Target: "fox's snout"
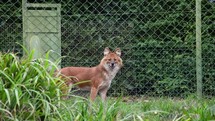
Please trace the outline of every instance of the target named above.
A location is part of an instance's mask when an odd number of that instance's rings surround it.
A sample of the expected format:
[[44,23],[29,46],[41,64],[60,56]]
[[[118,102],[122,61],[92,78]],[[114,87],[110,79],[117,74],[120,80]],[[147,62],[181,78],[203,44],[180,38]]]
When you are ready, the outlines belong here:
[[115,65],[115,63],[113,62],[111,62],[111,67],[114,67]]
[[117,64],[116,62],[112,61],[108,64],[111,69],[114,69]]
[[116,67],[119,66],[119,65],[116,59],[104,59],[104,63],[105,61],[104,66],[105,66],[112,70]]

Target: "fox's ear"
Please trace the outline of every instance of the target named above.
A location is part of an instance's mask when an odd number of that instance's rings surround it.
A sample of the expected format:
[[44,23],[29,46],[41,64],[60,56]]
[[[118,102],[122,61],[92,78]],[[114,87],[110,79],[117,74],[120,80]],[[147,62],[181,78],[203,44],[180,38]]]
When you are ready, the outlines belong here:
[[121,49],[120,48],[116,48],[115,51],[115,53],[119,56],[121,56]]
[[105,56],[110,53],[110,50],[107,46],[104,51],[104,56]]

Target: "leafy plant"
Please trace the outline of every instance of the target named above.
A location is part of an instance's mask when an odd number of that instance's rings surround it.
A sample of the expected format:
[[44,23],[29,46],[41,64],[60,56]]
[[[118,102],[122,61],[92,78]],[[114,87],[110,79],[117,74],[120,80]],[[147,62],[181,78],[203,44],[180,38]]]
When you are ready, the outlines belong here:
[[[1,99],[0,106],[0,119],[11,120],[47,120],[51,118],[55,118],[60,120],[62,118],[59,114],[58,110],[57,105],[60,100],[60,86],[59,79],[54,76],[54,71],[56,68],[55,64],[51,62],[47,59],[42,59],[32,60],[33,51],[27,57],[23,59],[19,59],[14,53],[6,53],[0,55],[0,94],[1,92],[0,101]],[[53,68],[48,71],[51,66]]]

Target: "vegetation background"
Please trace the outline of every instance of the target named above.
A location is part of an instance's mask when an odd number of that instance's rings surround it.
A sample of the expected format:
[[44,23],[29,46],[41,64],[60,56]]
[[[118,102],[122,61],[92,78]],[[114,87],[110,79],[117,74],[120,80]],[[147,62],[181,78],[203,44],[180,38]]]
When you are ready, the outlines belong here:
[[[123,53],[122,57],[124,61],[124,67],[114,80],[109,94],[117,96],[122,93],[125,95],[137,95],[160,96],[179,96],[183,97],[196,92],[195,47],[195,0],[168,0],[164,1],[160,0],[106,0],[54,0],[27,0],[28,3],[61,3],[61,23],[62,55],[67,57],[62,59],[62,67],[67,66],[93,66],[99,63],[104,47],[108,46],[113,49],[120,47]],[[214,22],[215,18],[215,7],[214,2],[206,0],[202,0],[202,44],[203,66],[203,94],[206,96],[214,96],[215,86],[215,42],[214,38],[215,34],[214,30],[215,28]],[[0,5],[0,50],[5,52],[9,50],[15,52],[19,52],[18,56],[22,56],[22,49],[16,42],[22,43],[22,11],[21,0],[1,0]]]

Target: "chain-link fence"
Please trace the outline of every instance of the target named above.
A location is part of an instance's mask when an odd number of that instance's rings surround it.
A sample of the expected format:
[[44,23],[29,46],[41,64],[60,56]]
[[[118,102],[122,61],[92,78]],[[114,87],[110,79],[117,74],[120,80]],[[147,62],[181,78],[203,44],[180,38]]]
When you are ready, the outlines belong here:
[[[16,42],[23,43],[23,41],[32,41],[29,46],[37,46],[36,40],[42,40],[42,50],[38,51],[42,54],[52,48],[55,51],[66,57],[61,60],[61,67],[70,66],[93,66],[98,64],[103,55],[102,54],[105,47],[109,47],[113,49],[120,47],[122,51],[122,57],[124,66],[112,83],[109,94],[116,95],[137,95],[160,96],[185,96],[196,92],[196,43],[195,0],[185,1],[187,0],[169,0],[165,1],[159,0],[152,0],[148,1],[144,0],[125,1],[115,0],[21,0],[4,0],[0,2],[0,51],[12,51],[22,53],[21,49]],[[203,93],[206,97],[215,95],[215,37],[215,5],[214,1],[202,0],[202,26],[202,30],[203,84]]]

